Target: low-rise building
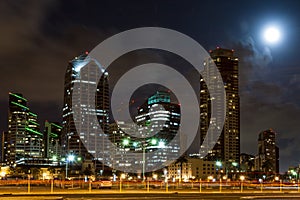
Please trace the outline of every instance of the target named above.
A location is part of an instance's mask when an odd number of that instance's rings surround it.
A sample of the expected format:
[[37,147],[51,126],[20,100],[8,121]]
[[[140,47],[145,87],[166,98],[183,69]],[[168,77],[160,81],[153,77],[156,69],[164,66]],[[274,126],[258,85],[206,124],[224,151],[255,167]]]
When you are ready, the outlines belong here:
[[185,162],[180,162],[178,161],[168,166],[168,178],[172,180],[173,179],[177,180],[178,179],[183,181],[191,179],[197,180],[201,179],[204,180],[208,178],[208,177],[213,178],[219,179],[222,175],[224,172],[222,168],[216,164],[218,162],[213,161],[209,161],[198,158],[186,158]]

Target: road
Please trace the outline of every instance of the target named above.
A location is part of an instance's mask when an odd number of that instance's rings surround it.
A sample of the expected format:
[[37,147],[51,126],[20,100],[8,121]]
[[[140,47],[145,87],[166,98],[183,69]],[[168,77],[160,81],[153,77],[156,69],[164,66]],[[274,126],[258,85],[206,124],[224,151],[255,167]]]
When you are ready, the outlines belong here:
[[165,191],[165,189],[150,189],[148,192],[145,188],[141,189],[128,189],[125,186],[121,192],[118,188],[110,189],[93,189],[90,191],[86,188],[83,189],[78,187],[65,189],[54,186],[52,194],[49,186],[30,186],[30,193],[28,193],[28,188],[24,185],[21,186],[0,186],[0,199],[3,200],[63,200],[111,200],[115,199],[132,200],[177,200],[181,199],[188,200],[206,200],[218,199],[227,200],[258,199],[262,200],[269,199],[275,200],[284,199],[300,199],[300,192],[294,188],[288,190],[286,189],[281,192],[278,188],[271,189],[267,190],[265,187],[263,193],[260,189],[256,190],[251,190],[246,188],[241,194],[240,189],[230,190],[224,188],[221,193],[217,188],[213,189],[204,189],[200,192],[198,188],[190,189],[170,189],[169,191]]

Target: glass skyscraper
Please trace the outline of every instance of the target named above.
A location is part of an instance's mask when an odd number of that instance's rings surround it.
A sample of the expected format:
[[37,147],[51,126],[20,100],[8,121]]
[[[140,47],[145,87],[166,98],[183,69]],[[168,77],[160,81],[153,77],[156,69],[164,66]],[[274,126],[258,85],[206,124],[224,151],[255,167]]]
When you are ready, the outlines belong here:
[[[66,157],[68,155],[72,154],[76,157],[80,157],[83,162],[86,160],[94,160],[96,165],[100,163],[105,156],[103,154],[109,153],[104,142],[101,138],[104,137],[103,133],[108,135],[109,127],[109,99],[108,74],[98,63],[90,58],[87,52],[75,58],[69,62],[65,75],[64,93],[62,141],[62,156]],[[76,118],[74,115],[74,111],[72,106],[74,101],[78,102],[77,108],[80,114]],[[102,71],[102,75],[97,86],[97,81]],[[97,121],[92,120],[94,115],[97,117]],[[99,129],[99,123],[103,131],[102,134]],[[78,90],[74,92],[75,83]],[[105,166],[101,165],[102,169],[103,170]]]

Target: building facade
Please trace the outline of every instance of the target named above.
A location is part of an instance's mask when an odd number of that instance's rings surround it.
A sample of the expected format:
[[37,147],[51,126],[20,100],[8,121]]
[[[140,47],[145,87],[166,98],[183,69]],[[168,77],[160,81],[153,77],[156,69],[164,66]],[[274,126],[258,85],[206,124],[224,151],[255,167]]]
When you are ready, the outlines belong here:
[[279,149],[276,145],[276,134],[274,130],[270,129],[260,132],[259,134],[258,141],[258,154],[256,158],[255,167],[257,171],[259,171],[272,174],[278,174],[279,172]]
[[200,179],[205,180],[209,178],[207,177],[211,177],[217,179],[221,179],[219,178],[223,176],[221,175],[225,175],[225,172],[224,172],[216,166],[216,162],[197,158],[189,158],[188,161],[191,165],[192,173],[192,177],[198,180]]
[[[213,63],[216,65],[222,77],[226,95],[226,114],[224,126],[221,134],[217,142],[214,147],[205,158],[207,160],[217,161],[218,160],[223,162],[225,166],[231,166],[232,163],[239,163],[240,149],[240,110],[239,95],[238,66],[238,58],[234,56],[233,50],[231,50],[218,48],[210,52],[211,57],[204,62],[204,67],[203,74],[211,80],[208,81],[214,80],[213,77],[216,76],[211,68]],[[207,133],[209,125],[216,120],[211,118],[211,100],[205,80],[201,77],[200,84],[200,136],[202,145],[208,145],[203,143],[204,139],[208,133]],[[213,141],[207,140],[207,142],[215,142]]]
[[188,181],[193,178],[192,171],[192,163],[188,162],[181,162],[183,163],[177,162],[176,162],[168,166],[167,175],[169,180],[174,181],[176,180],[180,182],[184,182]]
[[21,94],[13,93],[9,93],[9,103],[8,126],[8,132],[6,137],[7,141],[5,141],[7,147],[6,151],[7,153],[4,159],[7,165],[13,165],[21,163],[25,160],[36,159],[42,158],[44,156],[43,139],[43,135],[40,131],[40,127],[37,121],[37,115],[31,112],[27,104],[27,100]]
[[62,129],[61,125],[57,122],[51,122],[45,121],[44,141],[45,145],[45,151],[44,149],[45,154],[45,158],[51,159],[53,163],[57,163],[58,165],[58,162],[61,158],[61,133]]
[[[75,58],[69,62],[65,75],[64,93],[64,97],[62,131],[62,135],[61,139],[62,143],[62,156],[66,157],[71,154],[76,157],[80,157],[83,162],[93,160],[96,168],[100,167],[100,170],[104,170],[104,166],[102,160],[109,151],[106,147],[106,145],[102,139],[104,135],[109,133],[109,99],[108,74],[98,63],[89,57],[87,52]],[[77,108],[80,114],[76,118],[74,115],[74,111],[72,107],[75,100],[78,103]],[[77,93],[74,93],[74,89],[75,83],[78,88]],[[99,131],[99,123],[103,132]],[[94,120],[94,116],[96,116],[96,121]],[[99,77],[100,73],[103,76]],[[99,83],[97,82],[100,77]]]
[[226,172],[222,170],[222,166],[217,166],[215,161],[212,161],[201,159],[197,156],[198,157],[186,157],[185,161],[184,162],[180,162],[178,161],[168,166],[168,179],[171,180],[179,180],[183,181],[194,180],[207,180],[208,178],[213,179],[218,179],[222,178],[226,176]]
[[180,135],[179,131],[180,123],[180,105],[175,103],[171,103],[171,98],[169,93],[160,91],[155,93],[155,94],[148,98],[147,102],[138,108],[138,113],[135,119],[138,126],[138,131],[139,139],[137,147],[134,149],[137,151],[142,151],[143,148],[147,152],[153,152],[153,154],[147,154],[146,159],[146,164],[151,167],[151,166],[155,166],[156,163],[163,163],[167,161],[173,161],[180,156]]

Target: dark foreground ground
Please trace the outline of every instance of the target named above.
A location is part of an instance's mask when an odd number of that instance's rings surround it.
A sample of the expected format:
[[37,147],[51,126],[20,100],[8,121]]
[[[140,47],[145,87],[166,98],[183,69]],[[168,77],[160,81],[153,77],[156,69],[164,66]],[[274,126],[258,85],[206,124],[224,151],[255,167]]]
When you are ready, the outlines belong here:
[[252,199],[258,199],[262,200],[267,199],[277,200],[284,199],[300,199],[300,194],[271,194],[267,193],[261,194],[230,194],[220,193],[216,194],[212,193],[205,193],[201,194],[195,193],[127,193],[117,194],[113,193],[99,194],[93,193],[79,194],[77,193],[71,194],[64,193],[66,194],[29,194],[31,195],[25,194],[15,194],[17,195],[12,194],[0,195],[0,200],[61,200],[81,200],[85,199],[90,200],[111,200],[115,199],[132,200],[152,199],[157,200],[179,200],[183,199],[190,200],[221,199],[225,200]]

